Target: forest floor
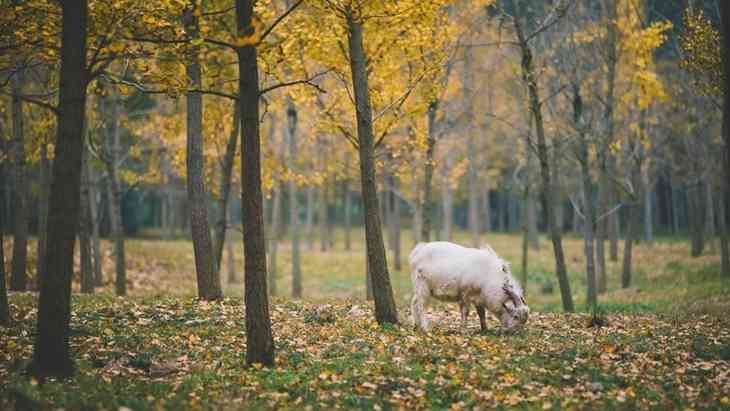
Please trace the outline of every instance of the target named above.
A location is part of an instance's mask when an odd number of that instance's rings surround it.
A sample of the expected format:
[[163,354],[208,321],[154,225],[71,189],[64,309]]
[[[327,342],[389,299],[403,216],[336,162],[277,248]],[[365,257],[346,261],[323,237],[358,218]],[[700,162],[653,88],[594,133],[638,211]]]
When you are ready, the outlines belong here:
[[[305,300],[273,299],[271,312],[277,352],[275,367],[244,367],[245,344],[241,284],[226,284],[227,299],[211,304],[195,301],[191,243],[184,241],[133,240],[128,242],[130,298],[112,297],[110,283],[95,295],[74,295],[70,340],[78,369],[76,376],[66,381],[49,380],[42,384],[22,374],[31,353],[35,330],[37,295],[31,292],[10,294],[14,326],[0,330],[0,410],[13,407],[120,410],[201,408],[248,409],[278,408],[453,409],[468,408],[583,409],[730,409],[730,290],[719,278],[717,254],[690,260],[685,242],[663,239],[651,247],[641,244],[636,251],[635,287],[617,291],[618,263],[610,263],[609,292],[601,296],[601,327],[594,327],[591,313],[559,314],[557,290],[547,293],[552,261],[547,241],[533,256],[528,278],[528,301],[533,311],[526,328],[514,334],[501,333],[497,320],[489,320],[489,331],[481,333],[476,318],[471,319],[468,330],[460,330],[457,307],[437,303],[429,309],[434,328],[428,333],[415,332],[408,319],[409,278],[405,269],[392,273],[402,325],[382,328],[375,324],[370,306],[364,299],[362,245],[356,244],[353,252],[336,251],[303,253]],[[585,286],[581,276],[580,240],[568,238],[566,248],[574,295],[580,304]],[[519,279],[519,237],[490,234],[488,242],[511,262]],[[280,249],[281,294],[288,294],[288,249]]]

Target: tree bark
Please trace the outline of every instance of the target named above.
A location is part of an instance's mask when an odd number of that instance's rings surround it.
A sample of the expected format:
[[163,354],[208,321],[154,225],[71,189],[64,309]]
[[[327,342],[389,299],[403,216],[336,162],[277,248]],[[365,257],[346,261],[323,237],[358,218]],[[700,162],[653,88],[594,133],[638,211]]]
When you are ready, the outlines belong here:
[[453,195],[454,197],[453,189],[450,182],[450,174],[453,167],[453,153],[449,152],[446,157],[444,173],[445,179],[442,189],[443,228],[442,235],[444,240],[448,241],[452,241],[453,237]]
[[688,194],[689,214],[691,237],[691,256],[696,257],[701,256],[704,250],[705,241],[704,232],[704,213],[705,209],[704,202],[704,191],[702,182],[688,188]]
[[464,47],[463,83],[464,117],[466,133],[467,155],[468,164],[467,169],[468,211],[468,229],[471,235],[471,243],[474,248],[478,248],[480,244],[479,209],[479,191],[477,185],[477,164],[475,141],[473,128],[474,124],[473,95],[473,80],[472,47]]
[[19,291],[25,291],[28,285],[27,266],[27,245],[29,212],[28,195],[28,186],[26,182],[26,159],[24,129],[22,94],[23,76],[22,70],[18,70],[11,80],[12,90],[12,132],[13,136],[11,153],[12,157],[14,184],[13,211],[13,242],[10,290]]
[[728,249],[727,224],[728,223],[725,219],[724,208],[724,199],[720,197],[716,200],[718,208],[716,213],[718,217],[718,228],[720,240],[721,258],[721,273],[724,279],[730,277],[730,253]]
[[81,293],[94,293],[94,276],[92,264],[91,239],[91,219],[90,210],[89,175],[88,171],[89,153],[85,145],[82,154],[82,162],[80,196],[79,224],[78,231],[79,235],[80,257],[80,288]]
[[[261,180],[261,163],[259,129],[259,85],[256,45],[248,45],[237,49],[239,72],[239,102],[241,109],[241,171],[243,230],[245,279],[245,306],[247,343],[246,350],[246,360],[248,364],[259,363],[266,365],[274,365],[274,347],[269,310],[266,281],[266,263]],[[239,36],[253,35],[252,19],[255,0],[235,0],[238,32]]]
[[89,193],[90,200],[89,204],[89,208],[91,224],[94,282],[94,287],[101,287],[103,284],[102,263],[99,220],[99,208],[100,194],[98,185],[99,181],[96,171],[87,161],[87,167],[90,178]]
[[[351,182],[348,176],[343,180],[344,202],[344,231],[345,229],[344,248],[347,251],[351,251],[351,242],[352,220],[352,195],[350,186]],[[348,151],[345,155],[345,169],[349,170],[350,162],[350,155]]]
[[70,299],[75,237],[79,213],[81,158],[83,147],[83,130],[87,83],[85,62],[87,17],[88,10],[86,0],[65,0],[62,4],[61,59],[57,130],[49,211],[48,244],[54,244],[47,251],[46,269],[41,280],[38,310],[37,332],[34,345],[33,359],[29,371],[37,377],[56,376],[61,377],[70,376],[74,371],[74,365],[69,353],[69,325],[71,310]]
[[362,192],[365,214],[365,225],[368,263],[372,281],[376,321],[380,324],[389,323],[398,324],[396,307],[388,271],[380,219],[375,178],[374,142],[371,105],[369,93],[367,60],[363,44],[363,36],[362,23],[354,19],[351,9],[347,14],[349,54],[355,100],[359,149]]
[[[11,318],[8,299],[6,284],[5,259],[4,252],[5,213],[5,197],[0,202],[0,326],[9,326],[11,322]],[[5,165],[0,163],[0,179],[5,180]],[[3,192],[3,198],[9,194],[5,192]],[[4,181],[0,181],[0,186],[3,186]]]
[[327,195],[326,191],[327,191],[326,183],[323,182],[318,189],[318,221],[319,229],[320,251],[323,252],[327,251],[328,246],[327,233],[327,204],[326,199]]
[[[225,248],[226,254],[227,276],[227,280],[229,284],[237,283],[238,279],[235,261],[235,255],[232,238],[230,230],[226,230]],[[233,202],[229,201],[227,205],[226,212],[228,215],[227,219],[230,223],[233,207]]]
[[290,99],[287,109],[287,126],[289,150],[289,168],[292,175],[289,182],[289,203],[292,252],[292,298],[302,298],[302,278],[300,256],[300,231],[299,210],[297,194],[297,185],[294,175],[297,171],[297,166],[296,162],[298,149],[297,148],[297,125],[298,121],[296,105]]
[[[606,133],[603,144],[603,149],[598,153],[601,157],[600,184],[601,196],[603,200],[599,206],[601,212],[607,212],[605,207],[616,203],[616,191],[614,185],[609,179],[609,173],[614,172],[614,166],[613,155],[608,151],[615,137],[615,125],[614,116],[615,106],[616,70],[618,62],[617,19],[616,1],[608,0],[605,4],[608,21],[607,26],[607,88],[604,118],[606,129]],[[598,242],[599,254],[599,293],[605,290],[606,273],[605,264],[604,239],[607,235],[609,242],[609,253],[611,261],[618,261],[618,212],[615,212],[605,218],[605,222],[600,225]]]
[[712,186],[709,178],[706,178],[704,186],[705,190],[705,204],[706,206],[704,224],[704,236],[710,241],[711,253],[716,251],[715,245],[716,227],[715,209],[716,203],[714,198]]
[[42,142],[40,147],[39,180],[38,229],[37,256],[36,263],[36,279],[39,281],[44,271],[44,263],[46,258],[47,240],[48,213],[50,186],[50,169],[51,167],[47,152],[48,146],[47,142]]
[[[730,4],[725,1],[719,1],[721,20],[722,42],[723,91],[723,109],[722,132],[724,144],[724,156],[723,160],[724,178],[724,204],[725,228],[724,232],[726,241],[728,236],[730,236],[730,138]],[[725,278],[730,278],[730,272],[726,271]]]
[[119,130],[119,96],[113,91],[107,102],[110,108],[103,110],[107,116],[107,135],[105,141],[107,148],[106,152],[108,157],[105,161],[108,175],[108,192],[110,216],[111,235],[114,244],[115,264],[115,293],[120,296],[126,295],[126,268],[124,228],[122,223],[122,191],[118,169],[120,165],[121,149]]
[[546,210],[548,226],[550,231],[556,262],[556,274],[560,286],[563,309],[567,312],[572,312],[574,308],[565,263],[565,258],[563,252],[561,230],[556,223],[555,212],[554,190],[552,182],[550,165],[541,109],[541,101],[539,95],[537,80],[532,60],[532,52],[523,33],[519,18],[514,18],[514,25],[522,53],[522,70],[523,80],[528,88],[529,106],[536,126],[538,158],[541,172],[542,188],[541,195],[544,209]]
[[238,103],[234,102],[234,111],[232,128],[226,146],[226,150],[221,165],[221,185],[220,189],[221,193],[218,203],[220,212],[218,221],[215,226],[214,241],[215,263],[215,267],[220,273],[222,262],[224,244],[227,238],[228,214],[231,189],[232,175],[239,135],[240,115]]
[[653,217],[653,210],[651,198],[652,198],[652,186],[649,175],[648,166],[642,170],[642,185],[644,189],[643,195],[644,231],[644,239],[648,246],[653,245],[654,238]]
[[392,202],[391,220],[392,234],[392,246],[395,270],[401,270],[401,213],[400,200],[395,193],[399,186],[397,177],[391,175],[391,184],[392,190],[390,190],[390,195]]
[[[190,221],[195,260],[198,296],[202,300],[216,300],[222,298],[222,293],[219,270],[216,266],[216,258],[213,249],[206,202],[207,198],[204,181],[203,126],[203,98],[200,92],[186,92],[187,106],[187,147],[186,154],[187,188],[189,203]],[[188,62],[186,68],[191,87],[198,89],[202,88],[202,77],[199,59],[199,50],[197,46],[191,46],[188,57]],[[199,25],[196,8],[203,7],[194,0],[189,7],[183,11],[183,21],[187,32],[193,37],[198,37]]]
[[269,247],[270,253],[269,257],[268,284],[269,295],[274,296],[278,294],[278,284],[277,280],[278,274],[278,251],[279,235],[281,223],[281,205],[282,187],[278,180],[275,178],[275,182],[272,205],[271,224],[269,243]]
[[430,234],[432,229],[434,209],[435,208],[432,191],[433,184],[432,184],[434,168],[434,155],[436,143],[436,116],[439,103],[437,99],[429,103],[427,115],[428,121],[427,149],[424,161],[424,176],[423,199],[423,209],[421,229],[421,240],[425,242],[429,242],[431,238]]
[[306,245],[308,250],[314,250],[314,234],[313,230],[314,220],[314,206],[315,188],[311,184],[307,186],[306,193],[306,212],[304,232],[304,236],[306,240]]
[[596,272],[595,271],[594,252],[595,210],[593,200],[593,184],[591,177],[589,163],[589,151],[588,142],[585,133],[582,115],[583,115],[583,105],[579,87],[574,84],[574,96],[573,100],[574,118],[575,125],[579,135],[578,142],[578,158],[580,165],[584,208],[583,235],[584,233],[584,253],[586,260],[587,305],[595,310],[597,303]]
[[624,250],[622,272],[621,282],[622,288],[627,288],[631,286],[632,278],[632,258],[633,244],[640,233],[641,213],[641,205],[639,201],[641,180],[639,173],[640,165],[631,165],[632,169],[631,174],[631,180],[637,192],[632,200],[636,203],[627,206],[627,215],[626,234],[624,242]]

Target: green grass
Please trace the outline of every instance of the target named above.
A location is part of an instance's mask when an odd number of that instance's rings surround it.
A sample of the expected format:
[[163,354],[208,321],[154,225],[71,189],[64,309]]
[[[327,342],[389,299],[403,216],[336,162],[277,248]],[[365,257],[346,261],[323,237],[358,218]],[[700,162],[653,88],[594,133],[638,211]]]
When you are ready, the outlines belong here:
[[[427,334],[414,331],[409,323],[410,282],[406,259],[411,243],[405,235],[402,269],[390,269],[402,326],[380,328],[374,322],[369,302],[364,301],[364,252],[361,241],[355,241],[352,251],[343,251],[340,238],[335,249],[324,253],[303,248],[304,299],[290,300],[290,249],[284,240],[279,247],[279,296],[272,298],[271,311],[276,350],[276,366],[245,368],[245,333],[240,282],[225,283],[226,300],[215,303],[196,303],[192,248],[189,241],[128,240],[130,297],[114,298],[112,280],[94,296],[74,294],[70,341],[79,371],[74,378],[63,381],[52,379],[41,384],[22,373],[32,353],[37,301],[34,293],[10,293],[14,326],[0,330],[0,409],[24,408],[111,409],[126,407],[136,410],[177,409],[333,409],[457,409],[461,408],[582,409],[730,409],[730,334],[728,284],[719,277],[719,257],[713,253],[693,260],[685,243],[661,239],[651,247],[641,243],[636,247],[634,283],[628,290],[619,288],[619,262],[610,262],[609,291],[600,297],[600,316],[606,321],[602,328],[589,328],[592,316],[585,311],[582,244],[578,238],[566,238],[565,247],[572,289],[580,314],[563,314],[556,285],[551,293],[542,293],[545,282],[554,282],[552,250],[544,238],[539,251],[531,250],[527,290],[532,313],[527,329],[515,334],[502,334],[497,321],[490,319],[488,332],[481,333],[474,317],[462,331],[454,305],[436,303],[429,309],[435,328]],[[520,237],[500,234],[485,238],[508,261],[519,279]],[[113,271],[109,245],[105,243],[105,274]],[[236,245],[236,267],[242,266],[241,247]],[[456,241],[464,241],[467,235],[457,232]]]

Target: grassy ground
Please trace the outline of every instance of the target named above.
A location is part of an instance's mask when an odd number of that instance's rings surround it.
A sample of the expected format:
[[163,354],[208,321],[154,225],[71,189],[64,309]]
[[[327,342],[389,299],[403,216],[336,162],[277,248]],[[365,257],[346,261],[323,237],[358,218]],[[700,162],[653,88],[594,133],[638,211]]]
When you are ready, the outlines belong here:
[[[665,239],[650,247],[641,244],[636,250],[635,287],[618,291],[619,264],[611,263],[610,292],[601,296],[604,326],[590,328],[591,314],[559,314],[559,293],[542,294],[543,283],[553,281],[550,245],[544,240],[538,252],[532,251],[528,285],[528,302],[534,310],[526,329],[514,335],[501,334],[497,320],[490,320],[490,331],[481,334],[473,317],[468,330],[459,330],[457,310],[451,305],[435,304],[430,311],[435,328],[427,334],[416,332],[408,324],[409,279],[406,266],[391,273],[404,326],[381,328],[374,323],[369,305],[363,299],[364,257],[360,241],[351,253],[342,251],[341,243],[331,252],[307,251],[303,253],[304,301],[293,301],[283,296],[274,298],[271,311],[277,350],[276,367],[243,368],[245,345],[241,283],[226,284],[227,300],[216,303],[195,302],[192,246],[185,241],[132,240],[128,242],[130,298],[112,297],[110,284],[95,296],[74,295],[71,343],[78,367],[77,377],[64,381],[49,380],[42,384],[23,375],[23,366],[31,354],[36,316],[36,296],[32,293],[11,293],[12,312],[16,322],[10,329],[0,329],[0,410],[15,407],[94,409],[271,408],[456,409],[464,408],[583,409],[730,409],[730,321],[727,317],[730,297],[718,274],[719,257],[713,254],[696,259],[689,258],[686,242]],[[578,302],[583,301],[581,242],[568,237],[566,251],[574,294]],[[512,263],[519,278],[520,239],[516,236],[490,235],[485,240]],[[279,289],[284,296],[290,291],[288,247],[281,245]],[[104,272],[113,270],[109,261]]]

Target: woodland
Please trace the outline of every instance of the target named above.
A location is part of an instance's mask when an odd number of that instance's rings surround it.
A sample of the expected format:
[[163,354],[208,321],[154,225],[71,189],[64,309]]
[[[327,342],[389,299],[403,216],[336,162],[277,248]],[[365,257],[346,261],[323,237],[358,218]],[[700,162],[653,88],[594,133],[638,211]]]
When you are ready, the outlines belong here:
[[[730,409],[730,2],[715,0],[0,0],[0,409],[143,410],[174,409]],[[492,248],[508,265],[530,310],[528,322],[516,331],[504,329],[495,316],[481,330],[473,316],[462,326],[457,306],[437,301],[426,307],[432,329],[415,329],[409,302],[414,291],[408,255],[418,243],[446,240],[472,248]]]

